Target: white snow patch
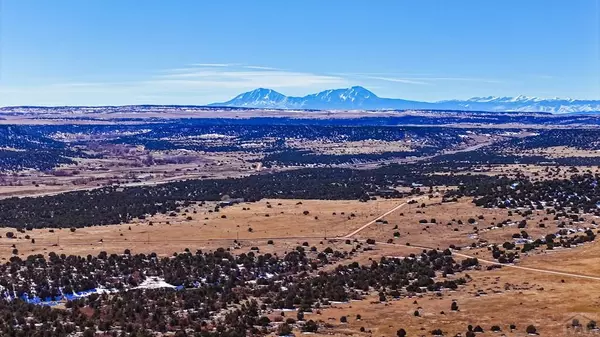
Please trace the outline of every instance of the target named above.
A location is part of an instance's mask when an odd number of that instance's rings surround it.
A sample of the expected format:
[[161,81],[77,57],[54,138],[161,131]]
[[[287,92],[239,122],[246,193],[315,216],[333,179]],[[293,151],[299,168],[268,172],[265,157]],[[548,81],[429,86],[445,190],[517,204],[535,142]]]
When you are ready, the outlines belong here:
[[164,279],[157,277],[150,277],[142,282],[139,286],[134,288],[135,289],[149,289],[168,288],[176,288],[176,287],[164,281]]

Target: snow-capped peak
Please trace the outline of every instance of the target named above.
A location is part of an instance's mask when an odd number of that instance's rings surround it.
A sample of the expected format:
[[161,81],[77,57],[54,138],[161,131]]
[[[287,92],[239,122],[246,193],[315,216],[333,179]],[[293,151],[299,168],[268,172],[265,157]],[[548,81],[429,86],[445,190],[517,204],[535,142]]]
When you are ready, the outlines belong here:
[[248,107],[264,106],[265,107],[277,107],[285,101],[287,97],[280,93],[271,89],[263,88],[259,88],[254,90],[240,94],[225,104],[233,106]]
[[600,112],[600,100],[578,100],[559,98],[548,99],[521,95],[514,97],[504,97],[494,96],[474,97],[467,100],[450,100],[434,102],[428,102],[412,101],[399,99],[381,98],[360,85],[347,88],[326,90],[301,97],[286,96],[272,89],[260,88],[241,94],[229,101],[221,103],[214,103],[213,106],[224,106],[264,108],[299,109],[350,110],[360,109],[371,110],[394,109],[400,110],[407,109],[460,110],[493,111],[542,112],[557,113],[584,112]]
[[489,96],[485,97],[473,97],[467,100],[469,102],[491,102],[500,99],[500,97],[496,96]]
[[275,99],[279,99],[286,96],[284,95],[271,89],[262,88],[258,88],[249,92],[244,93],[237,96],[233,99],[244,98],[249,98],[265,100]]
[[305,96],[305,98],[315,98],[321,100],[330,101],[334,100],[349,101],[353,102],[358,101],[362,101],[366,100],[370,98],[378,98],[375,94],[361,86],[353,86],[353,87],[341,89],[329,90],[323,91],[316,94]]
[[535,97],[531,97],[523,95],[518,95],[520,96],[512,97],[505,96],[503,97],[496,96],[478,97],[473,97],[467,100],[469,102],[499,102],[497,103],[506,102],[534,102],[539,101],[542,99]]

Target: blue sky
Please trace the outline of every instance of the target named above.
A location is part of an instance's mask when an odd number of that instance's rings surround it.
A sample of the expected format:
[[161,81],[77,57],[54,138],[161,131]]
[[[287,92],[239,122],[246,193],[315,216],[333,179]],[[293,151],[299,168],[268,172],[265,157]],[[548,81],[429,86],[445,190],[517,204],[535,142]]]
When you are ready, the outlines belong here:
[[527,96],[600,99],[600,0],[521,0],[483,1],[465,0],[411,1],[389,0],[372,1],[346,0],[261,1],[61,0],[1,0],[0,5],[0,105],[35,105],[172,104],[202,104],[229,99],[239,93],[259,87],[268,87],[289,95],[302,95],[325,89],[361,85],[381,96],[429,101],[478,96]]

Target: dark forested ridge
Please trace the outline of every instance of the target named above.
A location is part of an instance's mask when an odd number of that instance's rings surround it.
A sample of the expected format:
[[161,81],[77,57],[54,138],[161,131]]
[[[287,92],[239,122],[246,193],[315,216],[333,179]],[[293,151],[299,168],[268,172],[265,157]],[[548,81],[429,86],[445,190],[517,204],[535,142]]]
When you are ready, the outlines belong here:
[[426,171],[433,172],[444,168],[440,166],[433,166],[427,169],[420,165],[390,165],[371,170],[333,169],[329,168],[305,169],[237,178],[205,180],[192,180],[169,183],[153,186],[120,188],[110,187],[86,191],[79,191],[41,197],[15,198],[0,200],[0,225],[10,227],[80,227],[84,226],[122,223],[143,215],[169,212],[178,207],[181,202],[220,200],[225,195],[235,198],[243,198],[248,201],[255,201],[264,198],[278,198],[348,200],[356,199],[369,200],[368,193],[383,188],[398,186],[411,186],[412,182],[427,186],[471,184],[497,178],[487,176],[455,175],[424,175]]
[[[0,150],[0,162],[5,168],[26,167],[49,169],[58,164],[71,162],[70,156],[82,157],[87,155],[69,147],[80,143],[56,141],[64,134],[105,135],[108,142],[138,145],[159,149],[193,149],[207,151],[255,150],[241,147],[236,142],[265,140],[260,150],[265,153],[265,165],[279,164],[286,165],[335,164],[408,157],[415,154],[422,156],[435,155],[432,159],[417,164],[391,165],[371,170],[357,170],[333,168],[312,168],[233,179],[191,180],[154,186],[121,188],[110,187],[37,198],[13,198],[0,201],[0,225],[11,227],[75,227],[122,223],[144,215],[169,212],[178,207],[179,203],[219,199],[224,195],[251,201],[268,198],[343,199],[367,200],[370,192],[400,186],[409,186],[413,183],[429,186],[438,185],[466,185],[498,180],[488,176],[451,175],[436,175],[441,172],[450,173],[485,165],[520,163],[548,165],[600,164],[600,157],[547,158],[542,155],[520,155],[521,151],[558,145],[591,150],[600,149],[600,134],[594,130],[579,129],[563,130],[543,130],[529,137],[508,139],[476,150],[440,155],[442,150],[463,144],[464,134],[501,135],[518,130],[480,128],[466,130],[461,128],[337,125],[330,121],[315,125],[297,123],[291,124],[290,120],[270,121],[268,125],[252,120],[216,120],[201,121],[195,120],[180,120],[170,123],[131,125],[82,125],[4,126],[0,139],[9,150]],[[283,139],[296,137],[301,139],[339,142],[369,140],[395,141],[408,139],[423,145],[412,151],[387,152],[375,154],[321,154],[289,148]],[[226,145],[200,141],[195,136],[216,134],[232,138],[237,141]],[[505,150],[511,150],[513,154],[505,154]]]
[[44,135],[42,128],[34,126],[22,126],[2,125],[0,128],[0,171],[15,171],[27,169],[47,170],[61,164],[70,164],[74,162],[68,156],[75,156],[76,151],[69,150],[62,142],[55,141]]
[[[472,187],[479,193],[490,193],[483,189],[474,188],[495,184],[510,186],[515,180],[485,175],[468,175],[451,173],[492,162],[490,158],[497,158],[496,163],[511,163],[512,159],[522,161],[521,157],[504,156],[478,151],[482,156],[475,156],[471,153],[448,155],[451,160],[445,157],[436,158],[430,162],[423,162],[418,164],[388,165],[369,170],[360,170],[333,168],[311,168],[268,174],[262,174],[239,178],[180,181],[153,186],[119,188],[115,186],[86,191],[69,192],[57,195],[32,198],[12,198],[0,200],[0,225],[8,227],[29,227],[33,228],[52,227],[80,227],[85,226],[122,223],[144,215],[170,212],[184,203],[214,200],[220,200],[225,195],[235,198],[243,198],[248,201],[254,201],[266,198],[276,198],[369,200],[369,194],[381,189],[418,184],[426,187],[443,185],[462,186],[461,190],[466,191]],[[437,172],[450,172],[439,176]],[[539,163],[546,159],[534,159]],[[399,192],[390,196],[400,196]]]
[[[390,158],[404,158],[408,156],[427,156],[460,146],[469,146],[464,137],[470,133],[492,137],[533,130],[525,128],[513,128],[507,129],[490,127],[471,127],[467,129],[449,126],[437,126],[432,117],[407,116],[408,120],[398,117],[371,117],[348,119],[297,119],[289,118],[207,119],[180,119],[137,124],[43,125],[10,125],[0,126],[0,171],[18,171],[26,169],[49,170],[61,164],[74,164],[73,158],[86,158],[91,155],[85,148],[91,143],[143,146],[150,151],[181,150],[216,152],[228,152],[232,151],[267,154],[266,163],[270,165],[279,163],[283,165],[334,164],[382,160]],[[345,142],[373,140],[389,142],[403,141],[416,145],[412,151],[389,151],[384,153],[330,154],[308,153],[291,147],[286,143],[286,139],[341,143]],[[537,135],[523,139],[513,139],[502,145],[517,149],[551,146],[572,146],[586,149],[597,148],[600,143],[600,133],[593,129],[561,129],[557,130],[540,130]],[[551,116],[558,124],[582,117],[570,116]],[[72,140],[64,135],[86,135],[85,140]],[[202,138],[208,135],[217,135],[224,138],[218,141]],[[490,118],[511,118],[521,118],[518,116],[486,116]],[[482,123],[488,123],[475,113],[472,118]],[[249,143],[260,144],[260,146],[245,146]],[[594,162],[590,160],[579,159],[580,162]],[[530,163],[540,159],[527,159]],[[402,124],[415,124],[418,126],[407,126]],[[490,152],[498,148],[489,147]],[[534,118],[546,118],[541,115]]]
[[[383,155],[343,155],[338,157],[328,156],[304,156],[299,161],[290,157],[296,150],[287,146],[285,139],[298,139],[311,141],[342,142],[353,141],[376,140],[392,142],[410,140],[425,146],[413,155],[432,153],[461,144],[464,129],[435,127],[402,127],[394,125],[372,125],[367,121],[344,120],[346,124],[324,122],[312,124],[303,120],[255,119],[243,120],[210,119],[206,120],[177,120],[169,122],[127,125],[66,125],[0,126],[0,171],[18,171],[28,169],[43,171],[52,169],[62,164],[75,164],[74,158],[86,158],[92,155],[85,150],[91,145],[114,144],[133,146],[141,146],[150,151],[187,150],[194,151],[217,152],[275,153],[269,162],[280,161],[286,164],[314,162],[319,163],[338,163],[368,160],[375,160]],[[505,131],[487,129],[476,129],[489,134],[497,134]],[[222,138],[218,141],[202,138],[208,135],[216,135]],[[382,156],[388,157],[394,155],[402,157],[408,154],[392,152]],[[258,146],[244,146],[248,143],[262,144]]]
[[287,150],[266,154],[262,161],[266,168],[272,165],[292,166],[301,165],[319,164],[332,165],[348,163],[356,163],[386,160],[394,158],[399,159],[419,155],[424,155],[436,152],[435,148],[426,148],[420,151],[394,151],[379,153],[355,154],[318,154],[311,151],[303,150]]
[[[411,140],[418,144],[425,145],[425,149],[434,149],[438,150],[461,144],[466,130],[459,128],[428,126],[368,125],[356,125],[302,124],[302,120],[295,124],[276,124],[272,121],[265,124],[258,124],[253,123],[242,124],[238,121],[230,125],[223,121],[219,123],[207,122],[203,124],[196,122],[184,122],[146,126],[151,131],[133,135],[119,137],[111,142],[120,144],[143,145],[148,149],[161,150],[183,149],[201,151],[259,151],[253,148],[246,148],[239,146],[244,142],[261,142],[260,151],[289,151],[294,149],[287,148],[285,139],[296,139],[326,142],[344,142],[374,140],[386,141],[390,142]],[[190,140],[190,136],[216,134],[230,137],[236,141],[233,145],[225,146],[199,142],[198,139]],[[475,128],[473,132],[495,135],[506,133],[505,129]],[[520,131],[511,129],[507,131]]]
[[430,162],[451,165],[487,165],[510,164],[530,164],[550,166],[556,165],[569,166],[595,166],[600,165],[600,156],[581,156],[565,154],[557,159],[540,154],[524,153],[529,150],[541,150],[553,147],[565,147],[579,150],[600,151],[600,131],[585,129],[558,129],[556,130],[545,130],[531,136],[500,141],[476,150],[440,155],[433,158]]
[[593,150],[600,150],[600,130],[592,129],[556,129],[554,130],[546,130],[535,136],[511,140],[506,143],[508,147],[520,150],[525,150],[539,148],[544,148],[558,146],[566,146],[578,149]]

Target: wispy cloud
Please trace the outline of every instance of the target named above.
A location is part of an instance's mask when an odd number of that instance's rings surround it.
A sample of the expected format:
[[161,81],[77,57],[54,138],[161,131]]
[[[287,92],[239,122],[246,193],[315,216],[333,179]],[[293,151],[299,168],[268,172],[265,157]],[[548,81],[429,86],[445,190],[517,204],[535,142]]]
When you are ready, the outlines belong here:
[[363,85],[371,89],[392,92],[399,86],[422,86],[454,81],[481,83],[501,83],[497,80],[480,78],[440,76],[434,74],[364,73],[320,73],[288,70],[261,65],[225,63],[198,63],[176,68],[157,70],[147,76],[123,81],[58,81],[54,83],[22,86],[10,86],[5,83],[0,88],[0,105],[37,104],[43,105],[80,104],[119,104],[152,103],[203,104],[227,100],[243,91],[251,90],[260,87],[272,88],[290,95],[301,95],[326,89],[345,87],[352,85]]
[[[1,105],[30,104],[52,105],[73,104],[117,104],[146,103],[143,99],[150,99],[156,103],[203,104],[229,99],[243,91],[263,87],[278,89],[284,89],[286,94],[298,94],[350,85],[351,81],[341,76],[283,70],[266,66],[202,63],[185,67],[159,70],[147,77],[126,81],[89,81],[64,81],[41,85],[17,86],[0,86]],[[25,100],[26,97],[35,97],[35,101]]]
[[423,77],[419,78],[412,78],[416,80],[430,81],[434,82],[437,81],[456,81],[469,82],[490,83],[504,83],[504,81],[495,79],[476,78],[464,77]]
[[237,88],[242,89],[259,87],[282,88],[296,87],[299,88],[307,88],[315,86],[328,85],[338,85],[349,84],[348,80],[340,76],[317,74],[306,72],[288,71],[270,67],[260,66],[234,66],[220,68],[216,67],[207,67],[201,66],[199,67],[167,70],[149,80],[143,82],[161,85],[182,85],[188,87],[194,87],[198,88],[205,87]]
[[493,83],[504,83],[503,81],[495,79],[478,78],[470,77],[429,76],[419,75],[394,76],[392,73],[385,76],[380,76],[386,74],[376,73],[356,73],[354,74],[346,74],[349,76],[354,76],[360,78],[382,81],[407,84],[426,85],[436,84],[434,83],[439,82],[449,81],[466,82]]
[[223,63],[194,63],[196,64],[192,64],[192,66],[201,67],[218,67],[218,68],[234,66],[238,65],[239,64]]
[[246,65],[242,67],[249,69],[266,70],[280,70],[280,69],[272,67],[260,66],[250,65]]
[[425,85],[429,84],[429,83],[422,81],[413,79],[405,78],[385,77],[379,76],[360,76],[363,78],[375,80],[376,80],[399,83],[410,84]]
[[277,68],[267,66],[251,65],[250,65],[238,63],[195,63],[190,66],[197,67],[222,68],[231,67],[239,67],[248,69],[265,70],[280,70]]

